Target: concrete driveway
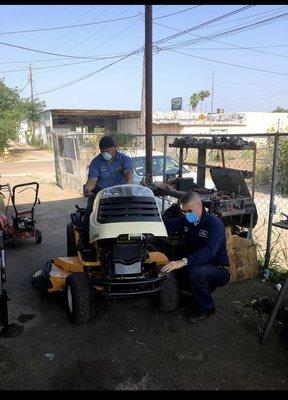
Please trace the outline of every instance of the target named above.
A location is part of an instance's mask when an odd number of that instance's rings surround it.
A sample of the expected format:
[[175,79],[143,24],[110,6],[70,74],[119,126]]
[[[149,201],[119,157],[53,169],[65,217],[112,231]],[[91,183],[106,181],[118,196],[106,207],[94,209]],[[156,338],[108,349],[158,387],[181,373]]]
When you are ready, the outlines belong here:
[[[40,196],[42,203],[36,210],[37,223],[43,234],[42,244],[36,244],[32,239],[22,241],[17,249],[6,249],[7,279],[7,289],[10,296],[9,309],[10,326],[8,334],[0,338],[0,386],[2,390],[47,389],[55,390],[70,389],[166,390],[222,389],[288,389],[288,371],[287,328],[277,320],[265,345],[258,341],[268,316],[269,309],[277,294],[274,287],[257,279],[233,283],[215,291],[216,314],[206,321],[193,326],[185,320],[192,300],[188,293],[182,293],[180,308],[173,313],[163,314],[153,307],[150,298],[127,299],[109,301],[99,301],[97,314],[94,320],[83,326],[74,326],[68,321],[62,296],[44,296],[31,287],[28,275],[44,265],[46,260],[66,254],[66,223],[76,204],[83,206],[85,202],[78,193],[68,189],[60,190],[53,182],[54,176],[53,155],[47,152],[45,157],[38,152],[40,158],[7,164],[5,160],[0,162],[1,183],[8,181],[12,184],[29,181],[29,171],[33,170],[34,178],[40,181]],[[30,157],[28,151],[24,158]]]

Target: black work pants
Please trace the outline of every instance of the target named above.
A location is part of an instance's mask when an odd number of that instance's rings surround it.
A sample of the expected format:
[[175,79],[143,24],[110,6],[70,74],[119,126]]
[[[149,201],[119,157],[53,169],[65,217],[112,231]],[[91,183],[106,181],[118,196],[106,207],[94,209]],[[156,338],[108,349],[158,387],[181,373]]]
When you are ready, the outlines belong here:
[[191,267],[189,265],[179,270],[180,276],[178,277],[184,278],[189,289],[194,295],[196,302],[198,306],[199,312],[203,313],[215,308],[214,301],[212,296],[212,292],[218,287],[223,286],[229,282],[230,278],[230,273],[227,267],[220,266],[216,266],[212,264],[204,264]]

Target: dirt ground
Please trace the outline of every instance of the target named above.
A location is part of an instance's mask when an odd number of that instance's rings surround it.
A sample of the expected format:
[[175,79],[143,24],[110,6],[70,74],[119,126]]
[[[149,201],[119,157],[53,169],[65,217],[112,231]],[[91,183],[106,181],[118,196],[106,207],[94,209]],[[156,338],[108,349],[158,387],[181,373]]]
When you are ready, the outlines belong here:
[[[41,295],[29,283],[29,274],[42,267],[45,262],[66,253],[66,223],[76,204],[84,207],[85,201],[78,192],[67,189],[62,190],[55,185],[53,152],[19,148],[17,155],[0,160],[0,184],[8,182],[12,185],[35,180],[39,182],[41,203],[36,209],[37,224],[43,235],[42,244],[36,244],[34,240],[23,240],[17,248],[7,248],[6,253],[7,277],[7,290],[11,299],[9,303],[9,333],[0,338],[0,386],[2,390],[18,390],[37,389],[60,390],[67,389],[162,390],[229,389],[239,390],[288,389],[288,326],[277,319],[267,341],[263,346],[259,340],[277,293],[273,285],[256,279],[232,283],[215,291],[216,314],[209,319],[197,325],[191,325],[185,317],[193,302],[188,292],[182,292],[179,310],[168,314],[161,313],[153,307],[150,297],[99,302],[97,315],[88,325],[74,326],[68,321],[62,296]],[[23,202],[29,202],[26,192],[23,196]]]

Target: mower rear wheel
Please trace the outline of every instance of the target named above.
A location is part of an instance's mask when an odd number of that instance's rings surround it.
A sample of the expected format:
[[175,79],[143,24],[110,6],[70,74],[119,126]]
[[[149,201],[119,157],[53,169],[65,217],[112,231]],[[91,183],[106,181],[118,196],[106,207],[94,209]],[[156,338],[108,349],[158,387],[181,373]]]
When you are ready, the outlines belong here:
[[177,276],[175,272],[171,272],[167,274],[167,279],[161,283],[160,290],[156,298],[156,304],[161,312],[172,312],[178,308],[179,300],[179,286]]
[[67,256],[70,257],[77,256],[78,254],[76,244],[74,229],[72,222],[70,222],[69,224],[68,222],[66,229],[67,247]]
[[89,275],[85,273],[80,272],[78,273],[74,273],[68,276],[66,280],[65,289],[65,293],[67,306],[67,310],[68,316],[72,323],[78,324],[78,325],[87,323],[94,317],[96,309],[95,295]]
[[42,242],[42,234],[40,230],[39,229],[35,229],[35,237],[36,241],[38,244]]

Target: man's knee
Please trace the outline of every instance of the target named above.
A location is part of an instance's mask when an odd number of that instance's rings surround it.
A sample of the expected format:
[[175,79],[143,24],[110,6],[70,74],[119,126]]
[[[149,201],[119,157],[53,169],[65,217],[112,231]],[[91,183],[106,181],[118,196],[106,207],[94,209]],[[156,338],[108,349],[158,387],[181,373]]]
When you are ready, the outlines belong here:
[[204,268],[201,267],[203,266],[195,266],[197,267],[192,267],[188,268],[188,275],[190,279],[195,280],[201,280],[205,279],[205,272]]

